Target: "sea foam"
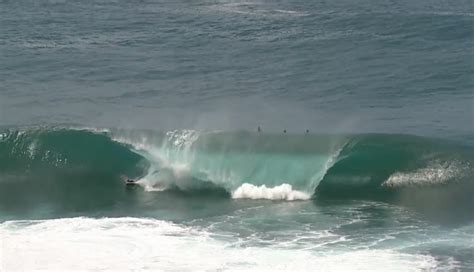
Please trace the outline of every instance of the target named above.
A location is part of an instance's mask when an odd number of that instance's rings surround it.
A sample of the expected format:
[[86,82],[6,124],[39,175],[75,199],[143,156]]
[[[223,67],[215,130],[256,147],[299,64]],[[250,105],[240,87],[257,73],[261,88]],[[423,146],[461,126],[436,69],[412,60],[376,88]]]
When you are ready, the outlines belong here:
[[248,183],[244,183],[239,187],[232,193],[232,197],[236,199],[242,198],[255,199],[285,200],[290,200],[288,201],[297,200],[307,200],[311,198],[310,194],[304,192],[298,191],[293,189],[291,185],[287,184],[282,184],[278,186],[272,187],[267,187],[264,185],[258,186]]
[[305,249],[290,249],[276,245],[271,247],[254,246],[245,248],[235,247],[202,229],[186,227],[166,221],[143,218],[106,218],[96,219],[79,217],[62,219],[31,221],[8,221],[0,224],[1,241],[0,246],[0,269],[7,271],[32,271],[36,270],[63,271],[196,271],[312,271],[380,271],[381,266],[386,271],[423,271],[435,269],[438,264],[434,257],[427,255],[407,254],[389,250],[357,250],[322,252],[317,252]]

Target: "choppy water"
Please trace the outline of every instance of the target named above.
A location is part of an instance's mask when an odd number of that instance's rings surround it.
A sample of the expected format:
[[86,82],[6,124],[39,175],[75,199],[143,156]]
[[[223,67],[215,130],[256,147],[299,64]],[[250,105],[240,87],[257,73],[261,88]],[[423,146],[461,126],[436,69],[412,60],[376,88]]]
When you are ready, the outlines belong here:
[[[473,180],[474,146],[474,6],[472,1],[260,1],[230,1],[20,0],[16,1],[0,0],[0,211],[0,270],[159,270],[196,271],[274,270],[369,271],[419,271],[474,270]],[[125,176],[139,180],[137,186],[123,186]]]

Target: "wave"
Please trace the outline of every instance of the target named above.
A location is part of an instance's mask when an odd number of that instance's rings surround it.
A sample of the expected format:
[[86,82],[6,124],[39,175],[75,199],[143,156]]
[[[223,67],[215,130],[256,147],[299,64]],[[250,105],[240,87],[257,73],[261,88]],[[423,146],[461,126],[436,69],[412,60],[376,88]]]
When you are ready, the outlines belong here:
[[333,192],[340,194],[342,190],[352,190],[351,194],[355,194],[354,189],[361,189],[360,193],[365,194],[369,191],[389,191],[410,186],[416,187],[441,185],[455,182],[468,177],[472,177],[472,164],[474,157],[473,148],[446,141],[406,135],[381,135],[362,135],[354,137],[341,152],[337,163],[327,172],[324,181],[318,189],[326,194]]
[[[151,166],[145,176],[137,182],[149,190],[156,190],[160,191],[174,188],[187,191],[215,186],[223,188],[236,198],[255,198],[257,194],[269,199],[294,199],[290,195],[298,195],[297,199],[308,199],[303,194],[311,196],[327,170],[331,166],[345,140],[337,137],[333,138],[326,136],[293,136],[269,134],[260,134],[245,132],[200,132],[189,130],[171,131],[164,134],[149,133],[132,131],[127,132],[119,131],[112,132],[112,138],[119,142],[125,143],[133,146],[137,152],[151,162]],[[282,195],[282,188],[289,192]],[[289,188],[283,184],[289,184]]]
[[0,187],[0,210],[24,213],[42,203],[53,203],[55,207],[66,210],[87,209],[91,210],[104,205],[112,205],[123,197],[122,182],[120,175],[135,176],[142,174],[149,166],[148,162],[129,147],[114,141],[104,131],[55,128],[33,128],[29,129],[6,130],[0,133]]
[[2,174],[23,172],[24,173],[30,173],[35,175],[39,172],[64,170],[66,172],[88,172],[106,174],[115,174],[120,172],[134,174],[140,171],[134,168],[135,164],[143,159],[128,147],[114,141],[108,136],[106,131],[94,130],[62,129],[44,129],[38,128],[29,130],[8,130],[0,134],[0,170],[2,170]]
[[359,198],[392,201],[431,210],[455,208],[467,212],[466,207],[472,206],[474,147],[443,140],[407,135],[380,134],[344,135],[301,135],[214,131],[202,132],[187,130],[161,132],[111,129],[107,130],[55,128],[37,128],[20,130],[7,130],[0,134],[0,183],[4,187],[0,192],[0,204],[22,201],[30,202],[40,198],[54,199],[81,198],[113,202],[123,194],[123,176],[135,178],[146,191],[158,191],[173,190],[192,192],[224,191],[233,198],[269,199],[278,200],[335,199],[352,199]]

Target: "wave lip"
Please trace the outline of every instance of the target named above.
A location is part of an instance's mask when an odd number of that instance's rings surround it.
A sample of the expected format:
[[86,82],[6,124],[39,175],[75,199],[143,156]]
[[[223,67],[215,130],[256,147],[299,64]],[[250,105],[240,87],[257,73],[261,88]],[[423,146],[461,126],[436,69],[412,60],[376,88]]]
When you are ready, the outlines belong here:
[[247,183],[245,183],[238,187],[232,194],[232,198],[237,199],[245,199],[243,198],[252,199],[258,199],[281,200],[286,200],[290,201],[297,200],[307,200],[311,198],[309,194],[293,189],[291,185],[285,183],[274,187],[266,187],[265,185],[259,186]]

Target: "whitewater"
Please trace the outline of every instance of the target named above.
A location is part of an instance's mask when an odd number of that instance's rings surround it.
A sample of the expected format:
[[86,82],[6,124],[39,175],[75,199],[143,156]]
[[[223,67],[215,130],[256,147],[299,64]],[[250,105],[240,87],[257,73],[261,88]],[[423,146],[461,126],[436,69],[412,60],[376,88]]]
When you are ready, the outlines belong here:
[[[339,271],[354,268],[354,264],[360,271],[376,270],[382,266],[390,267],[387,271],[412,271],[435,268],[437,263],[435,259],[420,255],[404,255],[388,250],[361,250],[353,252],[345,252],[316,254],[304,249],[293,250],[277,244],[270,248],[248,247],[249,248],[229,247],[225,243],[214,238],[204,230],[196,230],[157,220],[132,218],[102,219],[73,218],[44,221],[14,221],[1,225],[6,256],[2,267],[8,270],[78,270],[112,270],[117,271],[134,270],[157,271],[155,270],[178,271],[226,270],[231,271],[262,271],[295,269],[299,271],[312,271],[315,267],[328,271]],[[360,264],[359,261],[367,258],[378,260],[370,263]],[[13,257],[25,260],[20,265]],[[59,254],[62,258],[52,264],[51,260],[56,260]],[[94,252],[87,251],[87,247],[94,247]],[[50,245],[44,246],[45,238],[49,241]],[[23,226],[20,230],[15,228]]]

